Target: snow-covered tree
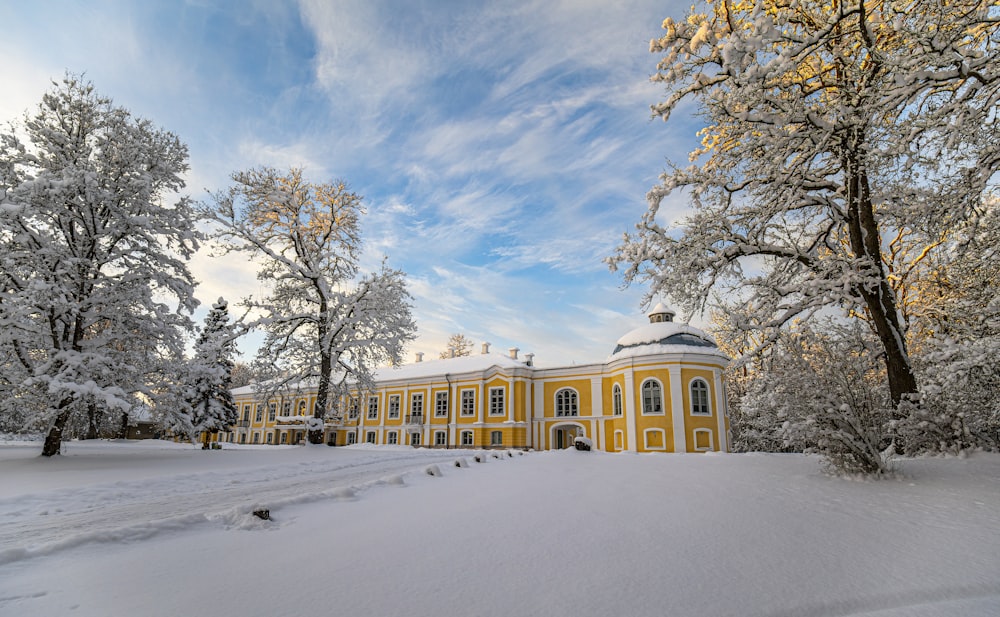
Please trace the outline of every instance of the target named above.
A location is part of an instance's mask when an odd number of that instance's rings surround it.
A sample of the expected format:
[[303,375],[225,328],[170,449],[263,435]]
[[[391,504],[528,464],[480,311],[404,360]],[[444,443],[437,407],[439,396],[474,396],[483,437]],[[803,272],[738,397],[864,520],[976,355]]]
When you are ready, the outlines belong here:
[[246,299],[246,308],[261,315],[255,324],[265,330],[266,338],[259,350],[257,366],[274,369],[267,386],[271,391],[302,381],[316,383],[318,391],[308,434],[311,443],[322,443],[324,419],[349,382],[363,388],[370,386],[373,370],[380,365],[401,363],[404,347],[416,334],[403,272],[383,266],[376,273],[360,274],[362,198],[349,190],[343,181],[316,185],[304,180],[298,168],[284,174],[266,167],[233,174],[234,186],[217,194],[205,213],[221,225],[219,236],[224,251],[243,251],[262,264],[257,278],[271,290],[267,297]]
[[14,376],[9,381],[26,396],[34,389],[43,388],[46,398],[42,421],[47,432],[42,454],[48,457],[59,452],[63,433],[72,414],[82,412],[90,402],[107,409],[128,410],[136,393],[155,391],[163,372],[155,370],[158,360],[180,356],[194,305],[193,280],[185,262],[197,247],[194,212],[187,198],[175,196],[184,185],[181,175],[187,170],[187,150],[179,139],[96,94],[92,85],[69,75],[44,96],[37,112],[0,135],[0,352],[3,358],[0,367]]
[[880,344],[859,321],[824,322],[820,331],[804,323],[785,331],[768,351],[764,369],[755,375],[742,402],[740,413],[745,427],[772,450],[776,438],[782,440],[782,449],[818,453],[837,471],[852,473],[881,474],[888,470],[890,448],[893,444],[892,423],[893,410],[882,367],[879,362]]
[[[651,51],[663,54],[653,79],[666,85],[670,96],[652,110],[666,121],[683,103],[694,102],[706,125],[700,132],[702,145],[690,154],[691,166],[670,168],[648,195],[649,206],[634,234],[627,235],[608,263],[624,270],[625,282],[648,281],[651,294],[668,294],[689,312],[700,311],[713,288],[753,308],[749,317],[734,322],[734,329],[765,332],[762,345],[772,344],[783,327],[833,305],[865,317],[879,338],[894,404],[918,390],[901,317],[908,276],[886,264],[908,269],[940,249],[942,239],[980,206],[1000,166],[1000,33],[995,4],[988,0],[925,0],[757,1],[714,0],[693,9],[684,21],[664,20],[665,36],[651,43]],[[693,201],[694,212],[675,228],[658,216],[664,197],[680,190]],[[907,239],[906,250],[892,253],[895,238]]]
[[473,341],[461,333],[455,333],[450,336],[448,340],[446,349],[440,352],[439,358],[443,359],[453,357],[469,356],[473,348]]
[[237,423],[237,410],[231,395],[231,375],[234,364],[232,359],[235,352],[235,331],[229,322],[228,303],[221,296],[207,315],[204,326],[194,346],[194,356],[188,364],[185,372],[184,395],[185,409],[190,419],[190,435],[204,434],[207,444],[207,435]]

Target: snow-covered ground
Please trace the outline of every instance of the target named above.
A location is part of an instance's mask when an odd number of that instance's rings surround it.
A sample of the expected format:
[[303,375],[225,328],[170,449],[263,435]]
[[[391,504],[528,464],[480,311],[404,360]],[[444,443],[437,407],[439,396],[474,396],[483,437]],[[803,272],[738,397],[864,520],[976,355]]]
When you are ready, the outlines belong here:
[[[876,482],[825,477],[816,458],[794,455],[643,455],[569,451],[519,454],[356,447],[237,447],[218,452],[152,442],[70,442],[65,456],[42,461],[38,445],[0,445],[0,616],[236,615],[436,615],[865,616],[1000,615],[1000,455],[901,461],[898,478]],[[270,522],[251,516],[254,508],[269,508]]]

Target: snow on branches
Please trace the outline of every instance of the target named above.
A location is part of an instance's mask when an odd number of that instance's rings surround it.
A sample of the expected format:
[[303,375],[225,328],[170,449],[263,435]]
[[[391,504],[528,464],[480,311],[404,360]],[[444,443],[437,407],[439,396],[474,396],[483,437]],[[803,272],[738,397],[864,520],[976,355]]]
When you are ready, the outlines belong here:
[[69,75],[44,96],[36,113],[10,132],[0,135],[0,347],[9,361],[0,366],[8,383],[16,384],[17,396],[44,400],[43,422],[48,432],[42,454],[49,456],[59,452],[63,431],[75,410],[95,405],[127,411],[138,395],[148,395],[162,386],[162,365],[180,356],[195,304],[193,294],[194,281],[185,263],[198,246],[190,200],[175,194],[185,186],[181,176],[187,169],[187,149],[176,136],[153,126],[95,93],[93,85]]
[[[671,167],[648,195],[649,207],[633,234],[627,234],[608,264],[624,272],[625,282],[649,282],[651,295],[668,294],[689,313],[703,309],[713,290],[721,290],[755,310],[735,328],[765,332],[764,345],[775,342],[781,327],[832,305],[864,317],[879,336],[894,404],[919,390],[906,343],[906,326],[900,302],[909,280],[899,274],[939,250],[945,237],[979,208],[999,169],[1000,25],[991,2],[968,0],[944,3],[926,1],[850,0],[836,3],[714,0],[682,21],[665,20],[663,37],[650,43],[652,52],[662,54],[654,80],[667,86],[667,100],[653,106],[653,114],[668,120],[683,101],[694,101],[707,124],[701,131],[702,145],[690,154],[691,165]],[[674,191],[684,191],[695,210],[676,230],[660,224],[660,202]]]
[[[297,168],[285,173],[267,168],[234,173],[232,188],[214,195],[214,204],[205,208],[205,214],[221,225],[218,235],[223,251],[243,251],[262,264],[257,278],[270,289],[268,296],[246,298],[244,306],[260,317],[250,325],[265,330],[266,338],[258,353],[258,368],[271,368],[261,385],[272,390],[304,382],[317,384],[318,392],[313,417],[322,421],[349,383],[361,388],[369,386],[376,366],[401,362],[404,347],[416,335],[403,273],[383,265],[378,272],[361,274],[358,261],[361,249],[361,197],[350,191],[343,181],[316,185],[305,180]],[[317,444],[322,438],[322,422],[309,431],[310,440]]]

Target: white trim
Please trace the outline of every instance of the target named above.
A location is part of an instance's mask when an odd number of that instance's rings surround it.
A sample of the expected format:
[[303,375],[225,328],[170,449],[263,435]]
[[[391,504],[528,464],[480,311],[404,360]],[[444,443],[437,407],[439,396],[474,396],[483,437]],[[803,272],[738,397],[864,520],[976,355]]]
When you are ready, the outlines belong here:
[[[508,389],[507,385],[502,385],[500,386],[489,386],[487,390],[488,394],[488,398],[487,405],[489,408],[487,412],[487,417],[494,418],[502,417],[505,418],[509,416],[508,399],[507,393]],[[502,393],[502,411],[499,413],[493,413],[493,394],[494,390],[500,390]]]
[[[712,417],[713,407],[711,401],[711,389],[707,381],[699,375],[691,379],[688,383],[689,407],[688,411],[692,416],[701,417]],[[693,387],[698,382],[704,385],[706,401],[706,405],[708,409],[708,413],[696,412],[694,410],[695,404]]]
[[[697,428],[693,430],[693,440],[694,450],[700,452],[707,451],[711,451],[715,450],[713,432],[711,429],[701,428]],[[698,434],[708,434],[708,447],[698,447]]]
[[[644,416],[659,416],[666,415],[666,404],[665,389],[661,380],[655,377],[647,377],[642,380],[639,387],[640,401],[640,414]],[[655,382],[659,388],[659,401],[660,411],[653,411],[647,412],[645,409],[645,397],[644,395],[645,385],[650,382]]]
[[729,445],[729,436],[726,427],[726,419],[728,415],[728,402],[726,398],[725,385],[722,381],[721,376],[721,371],[715,369],[713,383],[717,403],[716,406],[720,412],[716,414],[719,439],[718,450],[722,452],[728,452],[730,448]]
[[673,452],[687,452],[686,437],[685,411],[683,407],[683,395],[680,366],[669,366],[670,384],[672,424],[674,445]]
[[637,425],[636,419],[637,415],[635,406],[636,402],[636,397],[633,370],[630,368],[625,371],[624,376],[625,391],[624,410],[626,421],[626,431],[627,445],[626,450],[637,451],[638,444]]
[[[649,428],[643,430],[643,449],[649,451],[667,451],[667,438],[666,431],[661,428]],[[660,434],[662,446],[657,447],[651,447],[649,444],[649,436],[654,433]]]
[[613,448],[613,451],[617,452],[625,450],[624,431],[620,429],[616,429],[614,432],[612,448]]
[[[580,397],[579,392],[575,387],[569,386],[563,386],[556,390],[553,395],[553,418],[559,419],[562,418],[577,418],[581,416],[580,411]],[[575,398],[575,406],[576,414],[570,415],[558,415],[558,394],[567,390],[572,391]]]

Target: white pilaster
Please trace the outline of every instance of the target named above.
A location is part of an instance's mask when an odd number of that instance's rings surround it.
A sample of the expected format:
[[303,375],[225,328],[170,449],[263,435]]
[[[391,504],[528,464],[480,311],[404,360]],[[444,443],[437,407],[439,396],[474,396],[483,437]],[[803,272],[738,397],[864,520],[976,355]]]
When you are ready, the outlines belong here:
[[637,430],[637,424],[636,420],[638,412],[635,398],[634,375],[633,370],[630,368],[625,371],[624,376],[625,391],[624,392],[624,411],[626,422],[626,451],[638,451]]
[[716,404],[714,411],[717,417],[718,449],[721,452],[729,452],[729,437],[726,430],[725,419],[727,415],[727,403],[721,376],[721,370],[715,369],[713,383]]
[[687,452],[685,424],[685,417],[686,411],[683,407],[683,388],[681,376],[681,370],[680,366],[669,366],[671,402],[672,425],[674,436],[674,452]]

